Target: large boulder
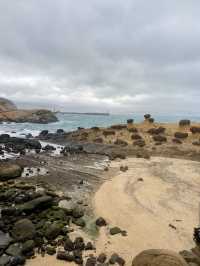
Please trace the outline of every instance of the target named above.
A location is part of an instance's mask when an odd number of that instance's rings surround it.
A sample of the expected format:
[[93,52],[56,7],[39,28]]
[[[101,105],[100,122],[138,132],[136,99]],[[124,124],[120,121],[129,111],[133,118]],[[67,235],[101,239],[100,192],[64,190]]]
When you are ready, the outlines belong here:
[[161,249],[149,249],[151,250],[146,250],[142,252],[134,258],[133,263],[132,261],[132,266],[159,266],[186,266],[188,265],[184,259],[178,254],[175,252],[167,250]]
[[24,218],[26,219],[22,219],[16,222],[13,227],[12,234],[13,238],[18,241],[23,241],[27,240],[32,239],[34,238],[36,233],[34,224],[31,221],[31,220]]
[[23,169],[22,167],[16,164],[4,163],[0,163],[0,181],[4,181],[15,178],[20,177],[22,173]]

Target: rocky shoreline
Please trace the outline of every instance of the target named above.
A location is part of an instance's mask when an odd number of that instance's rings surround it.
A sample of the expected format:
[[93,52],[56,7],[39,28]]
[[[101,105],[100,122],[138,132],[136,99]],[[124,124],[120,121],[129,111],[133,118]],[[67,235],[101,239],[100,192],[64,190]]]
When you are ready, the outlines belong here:
[[[182,158],[196,161],[200,161],[199,143],[200,139],[200,124],[193,124],[187,120],[183,120],[173,125],[156,123],[151,117],[146,115],[143,124],[135,124],[131,118],[125,125],[114,125],[108,128],[95,128],[87,129],[79,128],[73,132],[67,133],[59,128],[56,133],[50,133],[44,129],[35,139],[30,134],[23,138],[11,137],[7,134],[0,135],[0,207],[1,211],[0,226],[0,265],[23,265],[27,259],[33,258],[37,254],[44,256],[44,254],[53,255],[57,254],[57,259],[82,265],[107,265],[111,264],[125,265],[125,260],[119,255],[114,253],[109,257],[103,253],[96,254],[94,241],[87,241],[81,236],[71,239],[70,234],[80,228],[95,237],[100,227],[108,224],[102,217],[94,217],[91,200],[94,194],[103,183],[114,175],[120,169],[110,169],[110,160],[117,160],[121,162],[120,171],[128,171],[128,166],[123,165],[123,160],[128,157],[144,158],[148,160],[153,156]],[[194,253],[188,251],[181,254],[185,261],[177,254],[165,255],[173,257],[177,264],[161,264],[165,265],[199,265],[198,245],[200,241],[198,228],[195,232],[195,239],[197,246]],[[126,234],[125,229],[114,227],[110,229],[110,234]],[[132,265],[141,266],[146,265],[136,257]],[[152,251],[157,258],[161,255],[162,251],[157,255]],[[10,154],[14,156],[10,159],[6,156]],[[162,265],[157,263],[147,265]]]
[[0,98],[0,123],[5,122],[26,123],[37,123],[44,124],[51,123],[59,121],[58,120],[55,114],[49,110],[41,109],[26,110],[24,109],[17,109],[16,105],[10,101],[6,99],[2,98]]

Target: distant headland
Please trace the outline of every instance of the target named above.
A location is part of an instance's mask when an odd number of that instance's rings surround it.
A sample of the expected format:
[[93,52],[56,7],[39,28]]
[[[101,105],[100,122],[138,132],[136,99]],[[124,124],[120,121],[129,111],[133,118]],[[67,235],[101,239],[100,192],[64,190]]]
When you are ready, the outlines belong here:
[[69,114],[84,115],[95,115],[104,116],[108,116],[111,114],[107,112],[103,113],[97,112],[67,112],[57,111],[54,113],[63,114]]
[[0,97],[0,122],[7,122],[26,123],[24,122],[36,123],[45,124],[54,122],[58,121],[58,120],[55,114],[49,110],[41,109],[30,109],[32,110],[26,109],[18,109],[16,105],[14,103],[7,99],[3,98]]

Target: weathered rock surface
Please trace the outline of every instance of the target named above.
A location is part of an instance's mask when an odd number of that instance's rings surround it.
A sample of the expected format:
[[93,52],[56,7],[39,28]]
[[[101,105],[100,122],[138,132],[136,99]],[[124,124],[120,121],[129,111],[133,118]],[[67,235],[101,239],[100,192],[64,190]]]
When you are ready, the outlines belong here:
[[178,254],[174,252],[167,250],[152,249],[150,250],[146,250],[142,252],[137,256],[134,259],[132,263],[132,266],[159,266],[186,266],[188,265],[184,259]]
[[5,163],[1,163],[0,166],[0,181],[5,181],[11,179],[16,178],[20,176],[21,176],[23,169],[19,165],[15,164]]

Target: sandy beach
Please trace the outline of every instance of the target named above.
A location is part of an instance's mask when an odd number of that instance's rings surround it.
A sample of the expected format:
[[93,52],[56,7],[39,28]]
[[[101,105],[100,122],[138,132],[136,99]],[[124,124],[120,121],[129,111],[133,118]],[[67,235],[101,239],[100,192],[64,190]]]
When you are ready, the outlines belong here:
[[[131,265],[133,258],[140,252],[146,249],[157,248],[164,248],[179,252],[179,251],[192,248],[194,245],[192,237],[193,232],[193,228],[199,224],[199,205],[200,183],[199,175],[200,173],[200,163],[188,160],[153,157],[149,160],[136,158],[129,158],[125,160],[112,162],[110,171],[117,168],[119,169],[121,165],[127,165],[129,169],[125,172],[118,171],[111,179],[105,182],[96,193],[93,200],[93,206],[96,217],[103,216],[108,223],[108,227],[102,227],[95,243],[97,255],[104,251],[109,257],[112,253],[116,252],[126,260],[126,265]],[[45,259],[40,256],[27,262],[27,266],[47,265],[49,266],[72,265],[76,264],[56,260],[56,256],[50,256],[46,255]],[[120,234],[111,236],[108,229],[115,226],[127,231],[127,237]]]
[[[199,176],[200,172],[200,163],[191,161],[155,157],[150,160],[130,158],[123,161],[123,165],[128,165],[129,169],[126,173],[123,172],[104,183],[96,194],[94,199],[95,215],[104,217],[108,222],[110,227],[117,226],[127,231],[127,236],[116,235],[111,237],[108,233],[108,228],[103,228],[98,239],[96,244],[97,252],[104,251],[108,254],[115,252],[119,253],[126,260],[127,265],[131,265],[132,258],[144,249],[159,248],[164,248],[178,251],[191,248],[194,244],[192,239],[193,227],[198,225],[200,182]],[[122,162],[114,162],[112,166],[120,166]]]

